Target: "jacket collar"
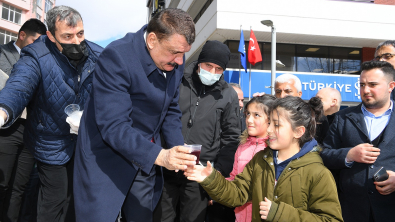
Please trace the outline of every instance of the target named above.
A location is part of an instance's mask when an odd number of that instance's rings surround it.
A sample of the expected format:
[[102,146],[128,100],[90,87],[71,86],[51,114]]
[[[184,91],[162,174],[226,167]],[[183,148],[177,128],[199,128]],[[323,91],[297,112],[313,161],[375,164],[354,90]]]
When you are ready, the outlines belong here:
[[[318,146],[317,145],[317,141],[314,139],[312,139],[312,140],[305,143],[298,153],[297,153],[293,156],[288,159],[283,161],[284,162],[279,163],[279,165],[286,165],[293,160],[298,159],[311,151],[313,151],[314,147]],[[277,165],[277,150],[273,150],[274,163]]]
[[[391,142],[394,138],[393,133],[395,130],[395,113],[393,110],[391,113],[390,119],[384,132],[383,139],[382,143],[380,144],[391,144]],[[393,100],[392,102],[394,102]]]
[[[323,162],[319,154],[319,151],[320,147],[318,146],[313,146],[311,150],[300,157],[295,159],[288,164],[287,166],[291,167],[292,168],[297,168],[305,166],[310,164],[317,163],[323,164]],[[264,148],[262,158],[269,164],[271,163],[269,162],[274,162],[275,156],[273,156],[274,154],[273,150],[269,147],[265,149]],[[274,168],[274,165],[271,166]]]
[[[347,113],[346,116],[346,117],[350,119],[351,123],[352,121],[360,131],[363,132],[366,137],[369,138],[368,133],[364,119],[364,115],[361,108],[362,108],[362,104],[361,102],[358,106],[350,108],[352,109],[351,112]],[[392,115],[391,116],[392,118]]]
[[15,60],[15,62],[19,60],[20,56],[20,54],[17,49],[16,49],[14,45],[15,41],[11,40],[13,41],[11,41],[5,45],[7,46],[10,51],[12,53],[10,53],[13,57]]
[[267,146],[266,145],[266,141],[268,138],[268,136],[263,138],[257,138],[253,136],[251,136],[247,138],[246,144],[251,145],[256,145],[258,144]]

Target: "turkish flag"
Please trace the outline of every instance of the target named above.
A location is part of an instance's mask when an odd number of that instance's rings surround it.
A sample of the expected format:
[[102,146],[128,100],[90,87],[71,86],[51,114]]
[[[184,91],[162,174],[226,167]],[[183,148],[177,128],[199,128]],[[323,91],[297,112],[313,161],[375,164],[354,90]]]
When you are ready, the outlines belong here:
[[253,30],[251,30],[249,43],[248,50],[248,60],[252,65],[256,65],[255,64],[262,61],[262,57],[258,42],[257,41],[255,36]]

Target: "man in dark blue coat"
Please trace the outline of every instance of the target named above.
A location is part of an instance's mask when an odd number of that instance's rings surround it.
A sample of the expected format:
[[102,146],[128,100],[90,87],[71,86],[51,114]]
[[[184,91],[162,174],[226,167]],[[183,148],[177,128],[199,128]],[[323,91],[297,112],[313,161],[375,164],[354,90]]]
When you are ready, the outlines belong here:
[[[96,65],[92,92],[87,103],[81,122],[75,158],[74,179],[74,193],[77,221],[86,222],[104,222],[115,221],[121,208],[127,221],[152,221],[152,213],[157,204],[162,191],[163,183],[160,165],[172,170],[183,170],[189,165],[195,165],[195,156],[188,154],[190,150],[183,146],[183,138],[181,132],[181,113],[178,105],[179,87],[183,74],[184,53],[189,51],[195,37],[195,32],[193,20],[187,13],[179,9],[165,9],[154,16],[147,26],[142,27],[137,33],[130,33],[106,47]],[[162,134],[167,147],[174,147],[167,150],[161,148],[160,134]]]
[[[81,16],[76,10],[66,6],[57,6],[47,12],[46,18],[48,29],[45,36],[40,36],[34,43],[27,46],[22,49],[21,57],[15,65],[4,89],[0,90],[0,127],[8,128],[17,120],[26,106],[27,108],[27,118],[24,133],[24,144],[37,161],[37,166],[41,185],[39,193],[37,221],[44,222],[65,221],[70,222],[74,221],[74,208],[69,206],[72,190],[73,156],[76,143],[77,135],[70,133],[71,127],[66,121],[65,107],[71,103],[79,104],[82,111],[92,86],[92,71],[102,49],[100,46],[85,40],[83,24]],[[71,217],[66,219],[66,215]]]
[[[338,185],[339,199],[341,204],[343,217],[345,222],[386,222],[395,221],[392,215],[395,208],[395,152],[394,148],[395,140],[394,134],[395,128],[395,118],[394,105],[390,95],[395,86],[394,79],[395,71],[391,64],[379,61],[363,62],[360,80],[360,93],[363,104],[338,111],[330,127],[329,132],[323,143],[325,148],[321,154],[324,163],[330,170],[340,170]],[[373,174],[382,167],[386,168],[389,177],[386,181],[378,182],[373,180]]]

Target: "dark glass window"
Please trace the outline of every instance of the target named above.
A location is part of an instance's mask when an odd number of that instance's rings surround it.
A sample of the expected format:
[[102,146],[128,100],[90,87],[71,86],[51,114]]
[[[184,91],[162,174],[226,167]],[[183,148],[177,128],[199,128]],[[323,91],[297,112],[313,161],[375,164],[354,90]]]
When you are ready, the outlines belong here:
[[2,18],[8,20],[9,18],[9,9],[7,5],[6,7],[4,3],[2,9]]
[[52,0],[46,0],[45,3],[45,13],[47,13],[51,8],[52,10],[53,4],[51,1]]
[[197,22],[201,17],[213,1],[214,0],[207,0],[207,1],[203,6],[201,10],[199,12],[194,19],[194,23],[196,24]]
[[21,24],[21,16],[22,12],[21,10],[8,5],[4,3],[3,2],[2,9],[2,18],[15,23],[20,24]]
[[9,32],[10,31],[6,31],[2,29],[0,29],[0,45],[2,45],[6,44],[12,40],[16,41],[17,39],[17,34]]
[[361,57],[361,50],[356,48],[331,47],[329,51],[329,57],[331,58],[330,62],[331,70],[332,73],[356,74],[360,74]]
[[330,64],[328,56],[329,54],[329,47],[323,46],[296,45],[296,71],[301,72],[309,72],[324,73],[328,73],[330,72],[330,68],[329,66]]
[[[327,73],[359,74],[361,59],[361,48],[334,47],[324,46],[301,45],[291,44],[277,43],[276,48],[276,69],[278,71],[291,71],[304,72]],[[259,42],[263,61],[251,67],[252,69],[271,70],[271,43],[263,42],[265,43],[260,43]],[[230,68],[239,68],[239,56],[238,49],[239,41],[229,40],[227,44],[231,51],[231,59],[228,66]],[[245,42],[246,50],[248,55],[248,42]],[[247,61],[248,69],[250,64]]]
[[[276,62],[276,70],[281,71],[294,71],[296,70],[295,65],[296,67],[295,60],[295,45],[291,44],[283,44],[280,43],[276,44],[276,60],[278,60],[278,62]],[[271,43],[263,43],[263,55],[264,69],[267,70],[271,70]]]
[[239,66],[241,67],[241,65],[239,65],[240,62],[240,53],[238,51],[239,42],[233,41],[228,41],[227,44],[231,52],[230,59],[230,60],[227,67],[232,68],[239,68]]

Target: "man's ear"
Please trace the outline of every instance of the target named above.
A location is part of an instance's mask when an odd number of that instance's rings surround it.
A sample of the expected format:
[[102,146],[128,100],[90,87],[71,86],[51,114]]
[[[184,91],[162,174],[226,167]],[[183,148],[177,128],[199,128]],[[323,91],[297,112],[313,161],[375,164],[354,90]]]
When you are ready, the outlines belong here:
[[154,48],[158,41],[158,39],[155,33],[154,32],[150,32],[147,36],[146,39],[146,43],[149,50],[150,50]]
[[394,89],[395,85],[395,81],[391,81],[389,85],[390,90],[390,94]]
[[330,107],[332,107],[336,106],[338,102],[336,98],[333,98],[331,103]]
[[27,35],[24,31],[20,31],[18,36],[18,40],[19,39],[22,41],[24,41]]
[[304,126],[300,126],[296,128],[294,132],[294,138],[298,139],[302,137],[304,135],[306,128]]
[[46,31],[46,33],[49,39],[54,43],[56,43],[56,41],[54,37],[50,31]]
[[299,92],[298,93],[299,97],[302,97],[302,91],[301,91]]

